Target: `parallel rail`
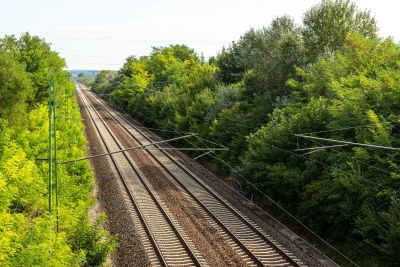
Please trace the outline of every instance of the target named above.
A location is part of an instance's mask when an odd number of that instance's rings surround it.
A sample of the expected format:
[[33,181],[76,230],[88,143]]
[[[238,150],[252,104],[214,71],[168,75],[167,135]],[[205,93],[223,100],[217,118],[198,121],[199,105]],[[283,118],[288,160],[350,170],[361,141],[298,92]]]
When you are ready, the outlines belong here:
[[[247,262],[252,265],[265,266],[305,266],[303,262],[282,246],[263,230],[248,218],[233,207],[186,167],[164,150],[158,150],[154,151],[145,151],[175,182],[201,207],[208,217],[212,218],[214,224],[217,224],[234,242],[246,255],[252,262]],[[147,143],[153,143],[152,139],[118,112],[113,109],[108,103],[91,95],[91,96],[108,114],[132,139],[140,145]],[[177,166],[180,171],[177,171]],[[155,145],[159,148],[161,146]]]
[[[138,216],[140,222],[146,234],[142,240],[149,240],[158,261],[150,253],[149,258],[152,265],[173,266],[203,266],[204,260],[200,260],[193,250],[188,244],[182,233],[183,231],[173,220],[166,210],[155,195],[126,151],[120,155],[110,155],[111,160],[120,178]],[[83,93],[79,92],[83,104],[86,109],[93,124],[102,142],[108,153],[111,152],[109,141],[113,141],[115,146],[121,149],[122,147],[111,130],[97,111]],[[134,171],[135,176],[125,174],[123,170],[129,168]],[[103,125],[103,129],[105,129],[109,139],[107,143],[104,130],[99,129],[99,123]],[[101,122],[96,124],[96,119]],[[93,112],[97,117],[94,119]]]

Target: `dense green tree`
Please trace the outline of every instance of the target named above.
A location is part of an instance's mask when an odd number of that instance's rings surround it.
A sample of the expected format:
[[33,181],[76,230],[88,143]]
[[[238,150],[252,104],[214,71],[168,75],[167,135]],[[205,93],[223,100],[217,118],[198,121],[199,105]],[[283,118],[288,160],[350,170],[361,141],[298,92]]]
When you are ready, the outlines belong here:
[[391,266],[398,266],[398,261],[397,256],[400,249],[400,198],[393,198],[392,201],[391,206],[388,211],[381,213],[383,223],[382,230],[378,233],[383,240],[383,244],[380,246],[380,250],[384,256],[385,260],[385,263]]
[[32,36],[28,33],[24,33],[19,39],[12,35],[0,39],[0,49],[6,52],[22,65],[32,81],[34,93],[34,102],[38,102],[42,101],[46,98],[49,84],[48,83],[50,79],[59,80],[66,76],[63,70],[65,66],[65,62],[55,51],[51,50],[50,45],[37,36]]
[[168,127],[186,130],[191,127],[195,128],[200,124],[197,120],[203,118],[207,112],[209,106],[213,100],[213,94],[216,84],[215,78],[216,68],[214,65],[205,63],[200,60],[193,50],[181,45],[173,45],[173,46],[161,48],[154,48],[150,56],[138,59],[133,57],[129,57],[119,72],[119,76],[110,81],[112,90],[111,99],[131,110],[142,114],[147,117],[159,120],[160,125],[166,124]]
[[[382,238],[387,228],[381,225],[380,212],[387,212],[392,204],[391,198],[398,198],[396,192],[367,181],[370,181],[393,188],[399,188],[398,176],[397,153],[356,147],[320,151],[306,156],[297,155],[293,152],[297,145],[295,133],[326,131],[322,136],[335,139],[392,146],[398,144],[398,129],[385,122],[396,120],[400,94],[396,85],[400,82],[398,59],[400,52],[400,48],[390,40],[367,40],[358,35],[352,35],[346,39],[342,52],[338,53],[334,56],[321,59],[309,69],[299,72],[302,82],[292,81],[288,84],[295,86],[296,97],[283,107],[274,111],[268,123],[249,138],[249,147],[244,158],[243,165],[247,175],[261,188],[294,212],[322,234],[335,242],[348,242],[361,241],[349,251],[360,258],[371,259],[377,253],[375,248],[384,244]],[[301,142],[305,147],[322,145],[314,142]],[[385,242],[397,242],[393,236]],[[360,125],[371,125],[368,127],[352,127]],[[350,129],[337,131],[332,129],[346,129]]]
[[286,81],[294,72],[296,66],[302,66],[305,61],[302,39],[300,28],[295,25],[292,18],[285,16],[274,19],[270,26],[257,31],[252,29],[244,34],[239,41],[235,43],[227,50],[223,50],[216,60],[217,65],[220,67],[219,74],[223,82],[237,82],[244,79],[247,93],[250,98],[265,96],[268,102],[275,102],[276,98],[282,96],[287,96],[289,87],[285,85]]
[[20,65],[16,62],[7,54],[0,51],[0,107],[1,105],[0,114],[0,118],[6,119],[10,124],[15,124],[24,117],[24,114],[26,110],[26,102],[31,99],[33,95],[33,90],[29,79],[26,73]]
[[377,27],[375,18],[373,18],[367,10],[362,11],[358,9],[356,5],[348,0],[323,0],[323,1],[310,9],[305,14],[303,20],[304,25],[303,34],[307,57],[309,62],[314,62],[319,55],[326,52],[331,52],[339,49],[343,46],[346,36],[350,33],[355,32],[359,33],[365,37],[372,38],[377,37]]
[[[34,159],[47,157],[48,129],[47,90],[50,81],[54,81],[58,111],[76,118],[80,116],[74,93],[73,83],[67,82],[68,73],[63,70],[64,62],[40,37],[25,34],[19,39],[9,35],[0,40],[0,266],[68,266],[99,265],[104,262],[115,246],[115,240],[97,224],[91,224],[88,220],[88,213],[94,201],[91,192],[93,188],[93,177],[88,164],[83,162],[72,165],[58,167],[58,177],[62,184],[59,189],[60,203],[60,232],[56,234],[54,216],[48,215],[47,174],[47,163]],[[59,158],[66,159],[82,157],[86,152],[82,121],[78,120],[59,120],[57,125],[58,151]],[[74,235],[77,225],[81,226],[79,238]],[[82,239],[87,240],[83,246],[77,246]]]
[[79,72],[75,79],[75,80],[80,83],[85,84],[87,86],[94,86],[95,79],[92,77],[88,75],[83,72]]
[[237,46],[234,41],[227,50],[225,46],[216,58],[212,58],[212,62],[217,64],[219,69],[218,74],[218,78],[221,82],[226,83],[236,83],[240,81],[243,77],[245,71],[245,67],[239,60],[239,56]]
[[109,92],[112,85],[111,82],[115,79],[117,75],[115,72],[108,70],[102,70],[96,77],[93,84],[94,85],[93,89],[98,92],[105,94]]

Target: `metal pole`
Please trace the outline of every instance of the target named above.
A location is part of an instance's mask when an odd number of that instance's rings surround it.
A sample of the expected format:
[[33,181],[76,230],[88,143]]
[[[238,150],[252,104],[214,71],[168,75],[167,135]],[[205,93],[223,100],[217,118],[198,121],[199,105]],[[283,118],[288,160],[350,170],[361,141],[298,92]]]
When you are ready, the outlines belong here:
[[57,161],[57,145],[56,126],[56,102],[54,102],[53,115],[53,124],[54,144],[54,173],[55,181],[56,201],[56,229],[58,233],[59,227],[59,213],[58,208],[59,204],[58,195],[58,167],[56,163]]
[[68,108],[67,101],[67,88],[69,79],[67,82],[67,85],[64,90],[64,103],[65,101],[64,105],[64,109],[65,113],[64,111],[64,116],[67,117],[67,113],[68,109],[67,106]]
[[52,183],[53,167],[53,163],[52,142],[52,135],[53,127],[52,129],[53,111],[53,106],[54,102],[53,95],[53,83],[51,82],[49,86],[49,94],[48,107],[49,127],[49,134],[48,147],[49,167],[49,172],[48,191],[49,197],[48,195],[49,206],[49,210],[50,216],[52,213]]

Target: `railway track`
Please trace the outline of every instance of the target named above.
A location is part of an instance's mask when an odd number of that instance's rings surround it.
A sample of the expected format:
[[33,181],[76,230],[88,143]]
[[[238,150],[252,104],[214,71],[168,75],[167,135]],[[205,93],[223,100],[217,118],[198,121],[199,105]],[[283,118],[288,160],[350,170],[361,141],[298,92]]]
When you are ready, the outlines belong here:
[[[205,261],[200,260],[195,254],[192,247],[187,244],[187,237],[185,238],[182,233],[182,229],[174,223],[171,217],[152,191],[150,187],[143,178],[143,176],[130,158],[127,152],[110,155],[112,163],[126,190],[128,196],[134,207],[137,216],[135,220],[137,224],[139,234],[142,240],[152,266],[205,266]],[[121,145],[107,125],[90,103],[84,94],[78,89],[79,94],[92,122],[93,123],[102,142],[108,152],[122,149]]]
[[[150,159],[154,166],[162,171],[170,181],[180,190],[183,195],[209,223],[226,242],[243,260],[247,266],[306,266],[303,262],[281,245],[256,224],[231,205],[207,185],[197,176],[165,150],[146,150],[142,152]],[[180,227],[178,222],[173,223],[173,217],[167,208],[152,190],[151,184],[147,182],[140,169],[127,152],[110,157],[117,169],[128,164],[135,174],[135,178],[128,178],[129,172],[118,171],[133,204],[143,229],[140,235],[149,251],[149,257],[154,265],[176,265],[180,263],[190,265],[207,265],[206,255],[201,255],[194,244],[185,235],[185,231]],[[154,142],[145,132],[132,123],[123,115],[114,109],[106,102],[98,98],[91,92],[85,90],[80,92],[91,115],[93,122],[103,126],[96,127],[108,151],[119,150],[129,146],[125,142],[120,142],[110,128],[111,124],[130,137],[130,148],[134,142],[137,145],[146,145]],[[165,253],[158,240],[162,240],[157,236],[161,233],[156,231],[147,222],[150,217],[159,218],[158,224],[165,223],[170,223],[170,235],[176,234],[176,241],[173,245],[182,244],[177,255]],[[149,215],[147,209],[157,206],[160,214]],[[171,261],[175,256],[179,256],[187,261]],[[138,191],[137,186],[128,180],[134,180],[136,184],[141,184],[143,188]],[[138,203],[147,198],[148,206]],[[107,141],[112,144],[107,146]],[[155,145],[158,149],[161,145]],[[134,186],[136,191],[132,192]]]

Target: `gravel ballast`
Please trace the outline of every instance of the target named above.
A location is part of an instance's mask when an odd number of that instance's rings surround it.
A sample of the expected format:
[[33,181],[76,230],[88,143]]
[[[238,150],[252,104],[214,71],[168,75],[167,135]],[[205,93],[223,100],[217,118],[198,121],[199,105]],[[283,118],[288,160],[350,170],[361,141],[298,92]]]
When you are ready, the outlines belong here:
[[[118,248],[114,253],[111,258],[113,266],[149,266],[149,262],[138,235],[135,230],[134,224],[125,199],[121,191],[121,187],[117,180],[118,176],[113,170],[110,160],[104,157],[91,159],[91,164],[93,168],[95,176],[95,181],[97,189],[97,200],[100,205],[100,210],[105,212],[107,219],[105,228],[118,237]],[[90,117],[80,98],[77,97],[82,119],[85,121],[85,134],[89,143],[89,147],[88,151],[90,155],[104,153],[105,151],[101,143],[95,128],[91,121]]]

